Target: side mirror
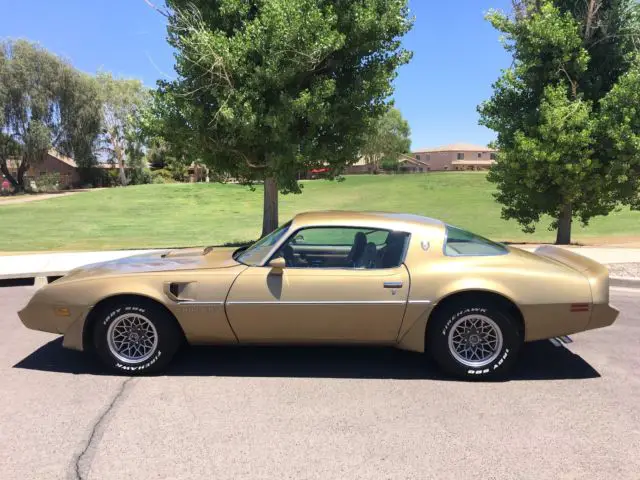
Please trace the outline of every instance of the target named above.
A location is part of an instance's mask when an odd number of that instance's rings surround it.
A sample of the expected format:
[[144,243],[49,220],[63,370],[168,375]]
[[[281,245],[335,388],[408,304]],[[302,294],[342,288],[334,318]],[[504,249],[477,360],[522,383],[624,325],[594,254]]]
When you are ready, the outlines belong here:
[[284,258],[280,257],[271,260],[268,265],[272,270],[271,269],[271,274],[276,275],[282,275],[283,271],[286,266],[286,262]]

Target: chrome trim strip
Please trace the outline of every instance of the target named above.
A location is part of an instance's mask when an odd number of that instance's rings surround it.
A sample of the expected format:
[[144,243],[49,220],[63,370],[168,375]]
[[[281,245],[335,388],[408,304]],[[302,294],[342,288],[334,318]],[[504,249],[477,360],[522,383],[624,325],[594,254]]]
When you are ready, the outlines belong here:
[[220,306],[224,305],[224,301],[197,301],[185,300],[181,300],[181,301],[174,302],[179,305],[220,305]]
[[279,301],[228,301],[226,305],[367,305],[371,304],[394,305],[399,305],[407,303],[403,300],[377,300],[369,301],[365,300],[359,301],[287,301]]
[[[346,300],[342,301],[287,301],[267,300],[265,301],[229,301],[225,303],[228,305],[366,305],[370,304],[393,305],[405,304],[407,302],[403,300],[364,300],[350,301]],[[183,300],[183,301],[174,302],[179,305],[225,305],[224,301],[193,301]],[[409,300],[408,304],[431,304],[432,300]]]

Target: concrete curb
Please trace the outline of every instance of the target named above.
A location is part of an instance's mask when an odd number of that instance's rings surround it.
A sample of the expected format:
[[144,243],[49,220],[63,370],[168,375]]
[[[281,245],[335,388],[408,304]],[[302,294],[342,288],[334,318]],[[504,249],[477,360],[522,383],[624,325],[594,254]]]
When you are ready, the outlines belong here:
[[0,281],[5,280],[16,280],[33,278],[44,277],[57,277],[66,275],[70,270],[66,270],[64,271],[50,271],[30,273],[3,274],[0,275]]
[[640,278],[630,277],[619,277],[612,276],[610,279],[610,287],[619,287],[636,289],[640,289]]

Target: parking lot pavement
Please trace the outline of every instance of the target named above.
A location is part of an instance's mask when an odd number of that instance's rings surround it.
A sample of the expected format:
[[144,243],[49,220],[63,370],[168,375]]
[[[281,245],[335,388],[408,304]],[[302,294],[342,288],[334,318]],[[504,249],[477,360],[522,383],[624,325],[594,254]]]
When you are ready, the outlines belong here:
[[368,479],[443,478],[545,479],[638,478],[640,442],[640,293],[620,290],[612,291],[612,301],[623,313],[613,327],[572,336],[575,342],[567,347],[553,347],[548,341],[526,345],[511,381],[495,383],[469,383],[447,380],[417,354],[385,349],[283,348],[193,348],[183,353],[167,376],[131,379],[103,374],[99,365],[87,355],[62,349],[57,336],[26,330],[14,314],[29,299],[30,288],[5,288],[0,290],[0,477],[4,479],[178,479],[182,478],[249,479]]

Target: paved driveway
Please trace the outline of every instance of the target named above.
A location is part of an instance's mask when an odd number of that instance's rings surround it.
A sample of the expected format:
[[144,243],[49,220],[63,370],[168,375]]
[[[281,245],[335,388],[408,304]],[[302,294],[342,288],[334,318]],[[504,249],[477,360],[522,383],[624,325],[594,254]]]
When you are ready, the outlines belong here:
[[622,318],[611,328],[573,336],[575,342],[566,349],[542,342],[526,346],[512,381],[499,383],[465,383],[443,379],[431,365],[423,366],[420,355],[384,349],[337,349],[199,348],[186,351],[166,377],[130,379],[101,374],[100,366],[81,353],[63,350],[56,336],[25,330],[14,313],[28,300],[29,288],[5,288],[0,290],[0,473],[1,479],[197,479],[333,479],[478,478],[489,479],[640,478],[640,295],[618,290],[613,293],[613,302],[623,309]]

